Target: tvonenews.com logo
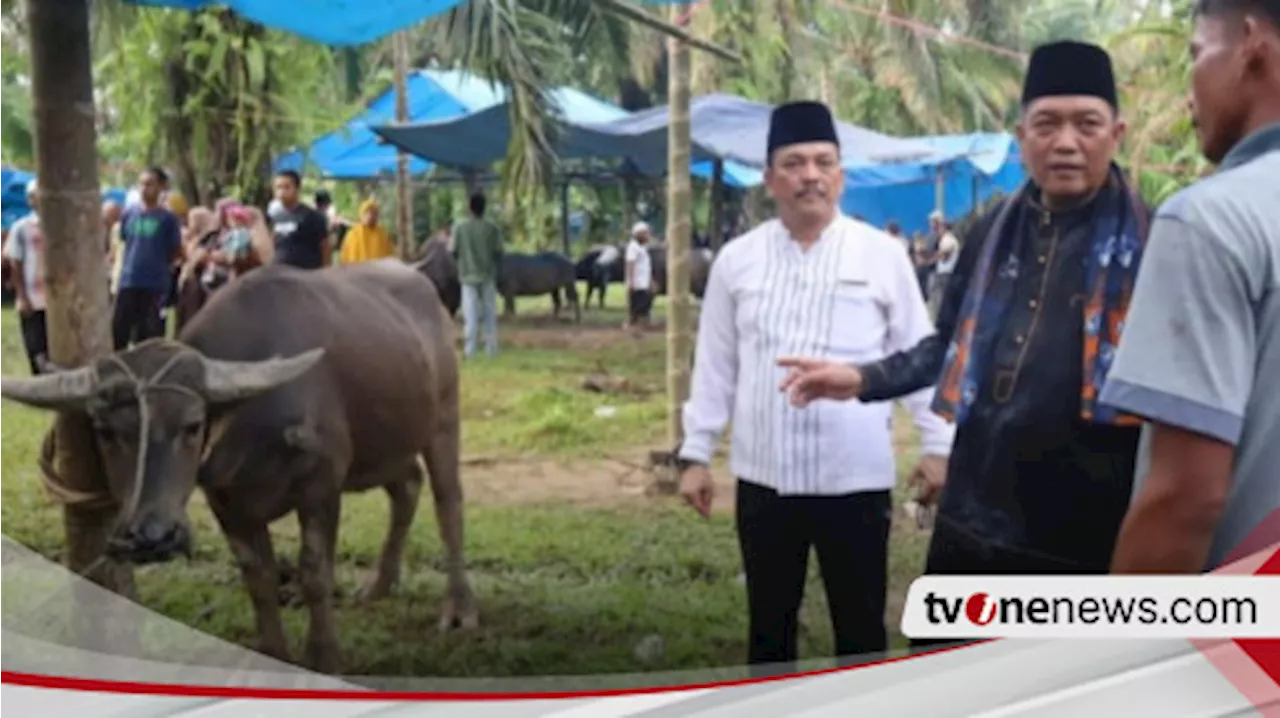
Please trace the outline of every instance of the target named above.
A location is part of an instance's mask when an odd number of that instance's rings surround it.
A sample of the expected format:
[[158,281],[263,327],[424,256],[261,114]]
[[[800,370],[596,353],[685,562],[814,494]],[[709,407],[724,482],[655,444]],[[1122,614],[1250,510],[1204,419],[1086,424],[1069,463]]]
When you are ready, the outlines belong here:
[[1035,577],[923,576],[912,584],[903,617],[903,633],[912,638],[1052,637],[1188,637],[1280,637],[1280,576],[1105,576]]
[[1152,597],[1085,597],[1081,598],[1034,596],[1030,597],[1012,596],[996,597],[987,592],[975,592],[966,597],[950,598],[929,591],[924,597],[927,620],[934,624],[956,624],[962,616],[975,626],[987,626],[993,623],[1009,624],[1108,623],[1135,621],[1142,624],[1203,623],[1254,624],[1257,620],[1257,605],[1253,599],[1236,597],[1191,599],[1183,597],[1175,598],[1162,612],[1160,600]]

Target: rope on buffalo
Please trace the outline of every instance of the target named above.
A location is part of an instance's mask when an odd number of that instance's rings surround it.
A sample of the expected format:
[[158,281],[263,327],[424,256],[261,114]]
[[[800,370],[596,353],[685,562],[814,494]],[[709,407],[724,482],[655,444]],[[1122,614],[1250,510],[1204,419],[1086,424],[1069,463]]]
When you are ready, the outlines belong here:
[[[133,395],[137,399],[139,415],[138,451],[131,497],[117,518],[117,523],[121,524],[130,520],[138,509],[146,466],[151,415],[146,397],[149,392],[155,390],[175,391],[201,399],[199,393],[185,386],[159,383],[182,355],[172,355],[156,372],[146,379],[141,378],[117,355],[111,355],[110,360],[131,382]],[[88,492],[70,488],[54,467],[55,445],[55,431],[49,431],[43,443],[39,463],[44,486],[54,500],[66,506],[74,506],[86,509],[101,509],[119,505],[119,501],[105,488],[95,492]],[[80,576],[90,574],[108,559],[105,552],[83,569],[75,573]]]

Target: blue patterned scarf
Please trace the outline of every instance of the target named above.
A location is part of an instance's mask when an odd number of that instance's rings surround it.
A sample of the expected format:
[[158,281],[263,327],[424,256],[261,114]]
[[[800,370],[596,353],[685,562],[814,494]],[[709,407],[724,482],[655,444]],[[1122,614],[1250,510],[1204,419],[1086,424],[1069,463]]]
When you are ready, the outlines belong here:
[[[1087,260],[1086,285],[1088,300],[1084,306],[1084,345],[1081,414],[1085,421],[1130,426],[1139,424],[1138,418],[1121,414],[1096,402],[1114,357],[1146,241],[1149,217],[1145,204],[1127,182],[1118,167],[1112,166],[1110,182],[1099,196],[1092,223],[1092,241]],[[1036,214],[1029,206],[1031,186],[1028,181],[1003,205],[986,236],[961,307],[955,331],[948,347],[932,408],[936,413],[960,425],[965,419],[988,372],[989,361],[1013,300],[1020,258],[1034,234],[1032,227]]]

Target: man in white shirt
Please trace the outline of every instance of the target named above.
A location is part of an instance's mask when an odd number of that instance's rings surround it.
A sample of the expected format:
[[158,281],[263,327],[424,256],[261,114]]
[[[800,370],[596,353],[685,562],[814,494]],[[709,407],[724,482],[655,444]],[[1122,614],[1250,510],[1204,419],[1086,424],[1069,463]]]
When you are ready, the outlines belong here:
[[653,298],[652,283],[653,278],[651,257],[647,246],[650,239],[650,228],[646,222],[638,222],[633,226],[630,239],[625,250],[626,281],[629,311],[627,323],[628,328],[640,323],[647,327],[650,320],[650,312]]
[[26,191],[30,213],[16,222],[11,229],[10,238],[5,248],[5,254],[12,266],[12,282],[15,293],[15,307],[19,317],[21,333],[32,375],[40,373],[41,365],[48,355],[48,340],[46,318],[45,274],[45,255],[44,238],[39,217],[39,197],[37,180],[33,179],[27,184]]
[[[709,515],[714,487],[708,467],[723,429],[732,422],[731,470],[736,478],[736,520],[747,585],[750,631],[749,662],[754,665],[795,661],[797,628],[810,548],[818,552],[839,656],[886,650],[885,607],[887,551],[896,470],[892,434],[892,405],[820,402],[805,409],[793,408],[778,387],[786,372],[776,364],[780,356],[815,354],[846,362],[867,361],[910,347],[933,332],[910,260],[897,240],[865,223],[848,218],[837,209],[844,182],[838,140],[830,111],[820,103],[802,102],[777,107],[770,123],[766,182],[780,215],[724,246],[712,265],[701,313],[691,394],[683,415],[684,440],[679,451],[682,495],[704,516]],[[923,437],[927,470],[937,474],[948,457],[954,429],[930,411],[931,388],[908,398]]]
[[936,317],[941,298],[956,266],[959,256],[960,243],[940,211],[935,210],[930,216],[931,229],[939,239],[934,258],[934,272],[931,278],[928,302],[931,317]]

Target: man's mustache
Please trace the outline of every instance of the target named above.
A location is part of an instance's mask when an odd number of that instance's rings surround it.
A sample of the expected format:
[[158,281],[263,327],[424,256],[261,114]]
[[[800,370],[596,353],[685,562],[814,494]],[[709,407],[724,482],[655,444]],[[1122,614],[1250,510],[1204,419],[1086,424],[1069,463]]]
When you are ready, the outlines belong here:
[[806,185],[797,192],[795,196],[799,198],[813,195],[821,197],[826,197],[826,192],[825,188],[815,184],[811,185]]

